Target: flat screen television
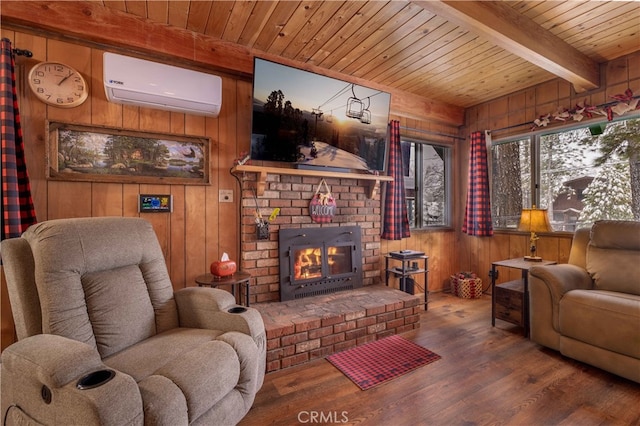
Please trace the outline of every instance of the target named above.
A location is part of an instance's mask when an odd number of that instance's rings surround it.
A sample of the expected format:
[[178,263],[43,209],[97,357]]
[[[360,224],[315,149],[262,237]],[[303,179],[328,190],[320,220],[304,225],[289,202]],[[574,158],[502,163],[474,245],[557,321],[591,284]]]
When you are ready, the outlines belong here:
[[353,169],[380,172],[385,170],[387,147],[387,131],[391,97],[389,93],[321,75],[259,58],[254,58],[251,159],[256,160],[293,163],[300,168],[311,168],[320,167],[343,170]]

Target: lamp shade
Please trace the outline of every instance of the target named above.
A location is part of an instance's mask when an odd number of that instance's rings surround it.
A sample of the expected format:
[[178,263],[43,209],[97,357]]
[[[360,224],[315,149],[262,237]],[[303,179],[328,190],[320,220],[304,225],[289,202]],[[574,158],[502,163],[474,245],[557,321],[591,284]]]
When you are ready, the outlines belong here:
[[528,232],[551,232],[552,230],[548,217],[546,209],[538,209],[534,207],[530,209],[522,209],[522,211],[518,230]]

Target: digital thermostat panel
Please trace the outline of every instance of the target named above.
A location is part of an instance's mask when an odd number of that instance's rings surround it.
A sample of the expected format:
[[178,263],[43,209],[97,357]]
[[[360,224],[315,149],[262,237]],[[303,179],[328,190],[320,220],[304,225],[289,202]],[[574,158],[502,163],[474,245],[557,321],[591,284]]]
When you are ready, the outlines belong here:
[[139,212],[143,213],[154,212],[172,212],[172,195],[141,194],[139,196]]

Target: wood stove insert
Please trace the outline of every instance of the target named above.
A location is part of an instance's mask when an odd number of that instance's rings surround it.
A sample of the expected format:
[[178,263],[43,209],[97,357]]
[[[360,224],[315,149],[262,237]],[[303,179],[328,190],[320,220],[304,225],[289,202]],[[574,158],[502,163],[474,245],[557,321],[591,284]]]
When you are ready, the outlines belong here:
[[284,301],[325,294],[362,287],[362,263],[361,230],[359,226],[349,226],[347,227],[332,227],[293,229],[280,229],[279,234],[280,287],[280,300]]

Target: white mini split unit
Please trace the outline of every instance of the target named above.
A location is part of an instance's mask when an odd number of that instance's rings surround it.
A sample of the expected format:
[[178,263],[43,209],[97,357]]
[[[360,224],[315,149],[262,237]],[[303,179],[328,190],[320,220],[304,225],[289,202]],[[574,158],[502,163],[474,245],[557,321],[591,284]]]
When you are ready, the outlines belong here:
[[107,99],[111,102],[206,116],[217,117],[220,111],[222,93],[221,78],[218,76],[145,60],[105,52],[103,56],[103,79]]

